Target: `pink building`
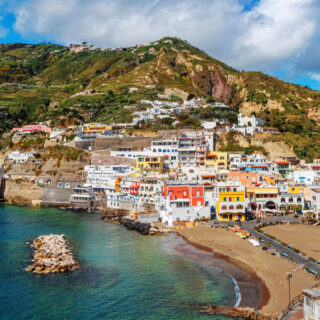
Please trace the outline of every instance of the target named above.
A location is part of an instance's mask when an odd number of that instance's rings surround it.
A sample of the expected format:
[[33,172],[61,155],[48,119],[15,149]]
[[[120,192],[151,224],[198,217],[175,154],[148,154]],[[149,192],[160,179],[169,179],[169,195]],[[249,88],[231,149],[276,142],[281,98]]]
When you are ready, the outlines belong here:
[[19,128],[14,128],[13,127],[12,132],[29,133],[40,132],[44,132],[46,133],[51,132],[51,128],[43,125],[24,125],[23,127]]

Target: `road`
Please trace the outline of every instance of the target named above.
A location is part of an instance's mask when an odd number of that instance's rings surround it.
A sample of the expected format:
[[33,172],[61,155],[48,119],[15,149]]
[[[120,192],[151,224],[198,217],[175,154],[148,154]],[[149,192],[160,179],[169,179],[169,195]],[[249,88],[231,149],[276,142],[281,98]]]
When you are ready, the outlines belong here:
[[[251,233],[254,237],[258,238],[259,237],[265,242],[266,242],[270,243],[270,247],[274,249],[275,250],[283,252],[296,261],[301,265],[303,265],[317,272],[318,273],[320,273],[320,265],[305,257],[303,257],[292,249],[282,244],[266,235],[262,233],[257,232],[254,228],[256,225],[256,221],[250,221],[242,223],[242,228],[246,230]],[[291,218],[286,218],[285,220],[288,221],[297,221],[297,219]],[[275,221],[279,221],[279,219],[274,219]],[[265,221],[261,221],[262,224]]]

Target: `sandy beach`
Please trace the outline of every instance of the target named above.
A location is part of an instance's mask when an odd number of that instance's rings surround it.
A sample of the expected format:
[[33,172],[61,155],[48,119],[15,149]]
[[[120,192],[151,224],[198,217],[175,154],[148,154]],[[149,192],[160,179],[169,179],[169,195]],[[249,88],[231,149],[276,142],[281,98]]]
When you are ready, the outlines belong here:
[[179,234],[192,244],[222,255],[251,274],[256,275],[257,279],[262,283],[265,291],[260,305],[261,313],[275,315],[282,311],[288,305],[288,284],[286,280],[287,273],[292,273],[293,277],[291,283],[291,296],[292,298],[300,294],[303,289],[310,287],[317,283],[312,275],[302,270],[298,267],[280,257],[271,255],[270,250],[264,251],[259,247],[255,247],[246,240],[239,239],[233,232],[223,228],[218,228],[214,229],[207,227],[195,227],[183,229],[178,231]]
[[290,244],[304,253],[308,256],[320,261],[320,227],[318,226],[307,225],[299,224],[291,224],[289,225],[285,224],[282,225],[270,226],[263,228],[263,232],[264,231],[282,241],[288,244]]

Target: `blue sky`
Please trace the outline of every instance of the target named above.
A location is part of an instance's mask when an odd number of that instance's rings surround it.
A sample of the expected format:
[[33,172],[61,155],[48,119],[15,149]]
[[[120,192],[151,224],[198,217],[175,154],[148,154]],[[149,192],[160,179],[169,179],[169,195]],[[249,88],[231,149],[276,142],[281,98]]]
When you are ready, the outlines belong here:
[[130,45],[156,40],[164,36],[176,36],[186,40],[215,57],[240,70],[258,70],[278,77],[283,80],[309,86],[320,91],[320,0],[151,0],[6,0],[0,0],[0,43],[19,42],[31,43],[48,42],[66,44],[84,41],[103,47],[114,47]]

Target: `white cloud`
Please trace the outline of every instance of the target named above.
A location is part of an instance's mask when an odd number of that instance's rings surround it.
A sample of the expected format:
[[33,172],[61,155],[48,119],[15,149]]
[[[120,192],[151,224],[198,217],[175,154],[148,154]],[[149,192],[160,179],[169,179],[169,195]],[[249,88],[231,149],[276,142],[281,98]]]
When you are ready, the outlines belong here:
[[320,84],[320,73],[311,73],[310,75],[312,79],[313,79],[319,82]]
[[[303,58],[307,56],[312,47],[315,36],[319,31],[320,0],[261,0],[249,11],[244,11],[242,5],[233,0],[89,0],[27,0],[21,3],[17,3],[15,8],[16,20],[15,29],[26,38],[33,34],[66,44],[74,42],[87,41],[98,45],[113,47],[132,45],[158,39],[167,35],[180,37],[205,50],[211,55],[228,63],[240,69],[257,69],[272,72],[290,61],[292,66],[303,63]],[[250,2],[246,0],[241,0],[242,4]]]
[[[1,22],[3,19],[0,15],[0,38],[4,38],[5,37],[7,33],[7,29],[2,26]],[[1,6],[1,1],[0,4]]]

